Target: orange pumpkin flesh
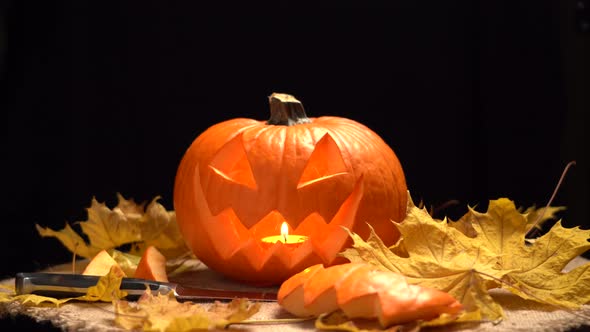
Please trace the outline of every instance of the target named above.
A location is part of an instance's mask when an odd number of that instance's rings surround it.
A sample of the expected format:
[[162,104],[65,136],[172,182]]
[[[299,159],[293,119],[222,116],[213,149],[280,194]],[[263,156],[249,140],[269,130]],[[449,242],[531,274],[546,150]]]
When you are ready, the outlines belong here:
[[341,310],[351,319],[355,318],[378,319],[383,327],[406,323],[418,320],[431,320],[445,313],[453,315],[458,313],[464,308],[457,300],[447,293],[434,289],[408,284],[406,279],[402,275],[389,271],[380,270],[376,267],[365,263],[348,263],[325,268],[321,265],[315,265],[287,279],[280,287],[277,298],[279,305],[287,311],[299,317],[318,316],[325,313]]
[[323,266],[320,263],[307,268],[291,277],[282,283],[276,298],[280,299],[280,304],[293,309],[292,313],[299,317],[314,316],[314,313],[306,307],[298,304],[304,302],[304,297],[303,286],[305,282],[315,275],[318,271],[323,270]]
[[142,256],[139,262],[136,270],[134,276],[136,278],[140,278],[144,279],[164,282],[168,282],[168,278],[166,270],[166,258],[156,247],[152,246],[148,246]]
[[[212,269],[235,279],[260,284],[278,284],[307,267],[316,264],[330,265],[345,262],[336,255],[351,243],[344,227],[366,238],[369,233],[368,222],[387,245],[391,245],[400,237],[392,222],[404,220],[407,201],[407,189],[402,168],[394,152],[379,136],[363,125],[348,119],[337,117],[307,118],[300,103],[290,95],[274,94],[270,97],[272,118],[268,122],[249,119],[233,119],[212,126],[196,138],[184,155],[178,169],[174,191],[174,206],[181,233],[196,256]],[[290,248],[280,243],[268,247],[262,246],[261,239],[266,236],[279,235],[282,221],[287,222],[292,233],[307,236],[308,240],[296,248]]]
[[337,287],[339,308],[349,317],[362,318],[378,318],[382,326],[387,326],[419,320],[430,320],[439,316],[443,313],[454,314],[461,310],[462,306],[458,301],[448,294],[435,289],[408,284],[404,276],[390,271],[380,271],[373,267],[370,272],[360,271],[349,274]]
[[338,300],[336,290],[339,286],[339,282],[347,275],[354,272],[358,269],[362,269],[366,268],[366,264],[343,264],[334,266],[330,270],[324,269],[317,272],[314,277],[302,285],[304,292],[304,297],[303,306],[315,316],[338,309]]

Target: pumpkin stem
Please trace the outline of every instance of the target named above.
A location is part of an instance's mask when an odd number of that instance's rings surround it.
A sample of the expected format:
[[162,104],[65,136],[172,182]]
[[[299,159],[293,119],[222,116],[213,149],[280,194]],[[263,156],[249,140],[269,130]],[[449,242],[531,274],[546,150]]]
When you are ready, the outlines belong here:
[[267,124],[272,125],[283,125],[290,126],[305,123],[310,123],[311,121],[306,115],[302,103],[293,96],[288,94],[278,93],[274,93],[269,96],[270,110],[271,114]]

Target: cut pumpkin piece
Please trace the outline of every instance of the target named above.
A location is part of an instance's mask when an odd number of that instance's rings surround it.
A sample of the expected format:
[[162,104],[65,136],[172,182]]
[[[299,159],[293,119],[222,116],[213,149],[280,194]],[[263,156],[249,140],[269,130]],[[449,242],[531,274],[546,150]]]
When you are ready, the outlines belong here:
[[299,304],[304,302],[303,286],[305,282],[315,275],[317,271],[323,270],[323,266],[320,263],[307,268],[288,279],[283,283],[277,295],[281,305],[287,308],[291,308],[293,310],[291,313],[299,317],[314,316],[314,312]]
[[325,268],[320,265],[314,266],[286,280],[281,286],[278,293],[278,304],[287,311],[297,316],[318,316],[325,313],[341,310],[351,319],[358,318],[377,319],[383,327],[423,320],[431,320],[443,314],[456,315],[464,308],[459,302],[448,293],[431,288],[408,284],[405,277],[395,272],[381,270],[373,265],[362,263],[346,263]]
[[157,248],[153,246],[149,246],[145,251],[140,260],[134,275],[135,278],[139,278],[149,280],[165,282],[168,282],[168,278],[166,268],[166,258]]
[[118,276],[127,276],[122,269],[112,256],[105,250],[102,250],[92,258],[82,273],[84,275],[90,275],[103,276],[108,274],[113,266]]

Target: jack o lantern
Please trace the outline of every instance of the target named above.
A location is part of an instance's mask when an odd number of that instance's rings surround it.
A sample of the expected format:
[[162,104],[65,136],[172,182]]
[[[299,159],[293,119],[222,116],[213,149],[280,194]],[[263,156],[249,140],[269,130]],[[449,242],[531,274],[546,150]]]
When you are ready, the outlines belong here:
[[[215,124],[199,135],[187,150],[180,163],[174,185],[174,205],[180,230],[187,244],[196,256],[210,268],[234,279],[261,285],[275,285],[307,267],[320,263],[328,266],[345,262],[337,254],[352,244],[345,227],[366,239],[370,232],[369,223],[386,245],[392,245],[400,236],[392,221],[399,222],[406,216],[407,188],[403,171],[399,161],[393,150],[374,132],[362,124],[346,118],[329,116],[308,119],[301,103],[291,95],[274,93],[269,97],[271,113],[269,121],[238,118]],[[288,234],[281,234],[281,225],[284,233],[296,235],[301,242],[290,243]],[[285,241],[266,241],[274,236]]]

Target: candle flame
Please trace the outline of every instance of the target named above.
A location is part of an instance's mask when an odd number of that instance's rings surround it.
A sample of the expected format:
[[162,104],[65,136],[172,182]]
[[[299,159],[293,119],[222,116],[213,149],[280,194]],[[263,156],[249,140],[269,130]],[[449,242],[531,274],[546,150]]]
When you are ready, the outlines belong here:
[[281,235],[283,238],[285,243],[287,243],[288,233],[289,233],[288,226],[288,225],[286,221],[284,221],[281,226]]

